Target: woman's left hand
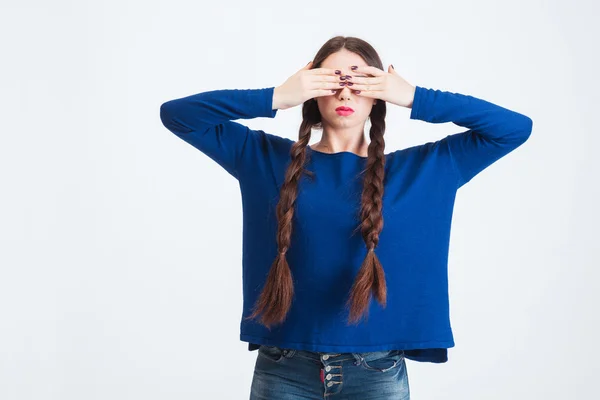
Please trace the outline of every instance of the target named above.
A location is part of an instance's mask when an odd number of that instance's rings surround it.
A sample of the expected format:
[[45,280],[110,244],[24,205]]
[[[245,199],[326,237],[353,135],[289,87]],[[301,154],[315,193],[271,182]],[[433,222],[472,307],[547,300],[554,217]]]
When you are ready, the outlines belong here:
[[396,105],[410,108],[412,105],[415,91],[415,87],[400,76],[390,65],[387,72],[373,66],[360,66],[351,72],[354,74],[362,74],[371,75],[371,77],[359,77],[352,75],[351,79],[345,81],[354,83],[349,88],[353,91],[360,90],[359,96],[363,96],[382,100]]

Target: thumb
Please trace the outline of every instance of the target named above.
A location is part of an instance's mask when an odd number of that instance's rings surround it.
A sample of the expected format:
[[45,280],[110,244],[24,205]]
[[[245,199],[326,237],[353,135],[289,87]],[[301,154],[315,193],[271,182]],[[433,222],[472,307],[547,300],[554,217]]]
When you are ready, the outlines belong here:
[[396,74],[396,72],[392,64],[390,64],[389,68],[388,66],[388,71],[389,73],[393,73]]
[[311,68],[313,64],[312,60],[311,62],[310,60],[309,63],[300,70],[307,70]]

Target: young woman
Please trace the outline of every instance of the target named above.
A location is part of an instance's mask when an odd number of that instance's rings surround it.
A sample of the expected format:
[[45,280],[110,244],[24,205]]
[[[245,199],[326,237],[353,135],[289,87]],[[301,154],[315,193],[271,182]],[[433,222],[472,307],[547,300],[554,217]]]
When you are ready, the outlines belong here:
[[[160,118],[167,129],[208,156],[239,181],[243,206],[243,310],[240,339],[249,343],[248,350],[258,350],[250,399],[296,399],[409,399],[410,393],[405,358],[423,362],[446,363],[448,348],[455,346],[449,316],[447,265],[452,213],[457,190],[484,169],[525,142],[533,129],[530,117],[472,96],[410,85],[391,66],[385,71],[375,49],[360,38],[338,36],[326,41],[312,61],[279,86],[260,89],[228,89],[208,91],[169,101],[161,105]],[[411,109],[410,118],[433,123],[451,122],[466,129],[436,141],[384,154],[385,119],[387,103]],[[276,116],[277,111],[302,104],[302,118],[297,141],[249,128],[232,120]],[[322,130],[321,141],[309,146],[312,129]],[[370,119],[369,142],[365,139],[365,123]]]

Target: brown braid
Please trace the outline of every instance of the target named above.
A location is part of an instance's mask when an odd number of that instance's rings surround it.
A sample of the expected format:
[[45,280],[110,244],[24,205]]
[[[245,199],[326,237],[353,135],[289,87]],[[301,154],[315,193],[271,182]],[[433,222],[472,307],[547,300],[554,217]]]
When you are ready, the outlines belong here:
[[363,315],[368,316],[368,309],[371,292],[379,303],[385,307],[387,294],[384,270],[374,250],[379,241],[379,235],[383,227],[382,206],[384,187],[383,183],[384,177],[385,157],[384,153],[385,143],[383,135],[385,128],[385,108],[378,108],[374,106],[370,116],[372,125],[370,131],[371,142],[368,148],[368,155],[363,187],[360,216],[361,222],[359,226],[368,251],[353,284],[347,304],[350,308],[350,314],[349,323],[357,323]]
[[[290,152],[291,162],[287,169],[280,193],[280,199],[277,205],[276,212],[278,223],[277,243],[280,249],[279,254],[274,261],[266,279],[266,284],[255,306],[254,312],[249,318],[254,318],[263,312],[260,322],[268,328],[274,324],[283,322],[291,305],[294,292],[291,272],[285,255],[291,243],[292,225],[292,220],[294,213],[294,206],[297,196],[299,180],[303,172],[313,177],[313,172],[304,169],[306,158],[306,149],[311,137],[311,124],[308,120],[304,119],[300,129],[299,140],[293,144]],[[318,108],[317,102],[312,102],[309,107]],[[314,116],[314,110],[310,113]]]

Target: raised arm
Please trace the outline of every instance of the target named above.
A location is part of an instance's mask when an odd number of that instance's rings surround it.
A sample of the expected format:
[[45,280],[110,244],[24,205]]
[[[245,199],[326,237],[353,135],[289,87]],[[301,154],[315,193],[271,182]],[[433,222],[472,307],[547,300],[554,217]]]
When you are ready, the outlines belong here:
[[205,154],[215,161],[234,177],[239,180],[238,168],[240,159],[243,155],[246,143],[250,135],[257,135],[264,132],[252,130],[241,124],[232,121],[238,119],[250,119],[258,117],[275,118],[278,109],[272,109],[274,87],[259,89],[225,89],[208,91],[168,101],[162,104],[160,108],[160,117],[163,125],[173,133]]
[[468,95],[416,86],[410,118],[417,119],[432,123],[452,122],[457,125],[468,128],[466,131],[450,135],[439,141],[449,154],[456,169],[457,189],[469,181],[481,171],[525,142],[531,134],[533,121],[527,116],[481,99]]

